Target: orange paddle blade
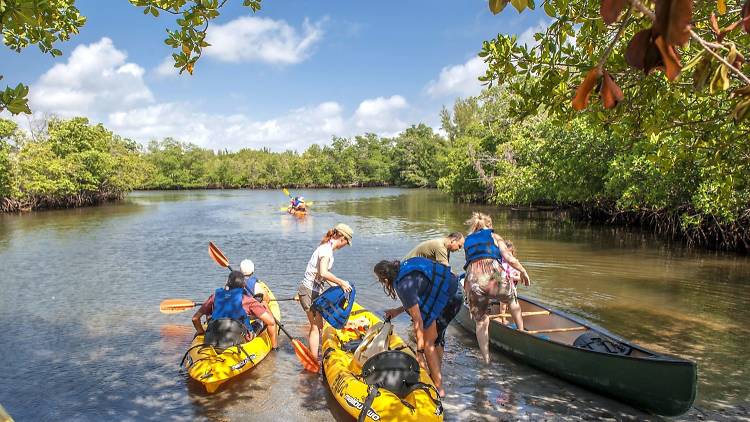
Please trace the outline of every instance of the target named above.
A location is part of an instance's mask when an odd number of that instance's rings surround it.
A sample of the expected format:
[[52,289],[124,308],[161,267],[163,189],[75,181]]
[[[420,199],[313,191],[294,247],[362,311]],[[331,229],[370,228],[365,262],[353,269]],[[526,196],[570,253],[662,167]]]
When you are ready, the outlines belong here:
[[294,349],[296,355],[307,371],[315,373],[319,372],[320,368],[316,358],[314,358],[311,351],[297,339],[293,339],[292,342]]
[[160,312],[166,314],[174,314],[182,312],[193,308],[196,306],[201,305],[191,300],[185,299],[165,299],[160,304]]
[[209,241],[208,253],[212,258],[218,264],[223,267],[229,267],[229,262],[227,258],[217,246],[213,242]]

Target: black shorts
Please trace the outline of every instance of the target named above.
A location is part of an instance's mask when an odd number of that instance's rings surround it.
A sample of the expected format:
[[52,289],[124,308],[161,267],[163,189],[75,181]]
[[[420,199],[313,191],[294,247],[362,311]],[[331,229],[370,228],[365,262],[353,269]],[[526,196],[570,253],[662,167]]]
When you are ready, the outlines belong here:
[[435,343],[435,345],[445,347],[445,333],[450,323],[456,316],[459,312],[463,303],[463,293],[460,285],[456,293],[443,310],[441,314],[436,320],[437,336]]

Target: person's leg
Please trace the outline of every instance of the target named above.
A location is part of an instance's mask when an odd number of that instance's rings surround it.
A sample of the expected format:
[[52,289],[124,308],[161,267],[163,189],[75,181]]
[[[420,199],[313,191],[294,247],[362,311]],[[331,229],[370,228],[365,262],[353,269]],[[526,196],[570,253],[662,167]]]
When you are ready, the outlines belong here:
[[273,316],[270,311],[262,313],[258,318],[265,324],[268,331],[271,342],[272,348],[278,348],[277,339],[278,330]]
[[489,317],[485,315],[480,321],[476,321],[476,334],[477,340],[483,360],[485,364],[490,364],[489,343],[489,336],[488,332],[490,321]]
[[516,325],[519,331],[524,331],[524,325],[521,307],[516,299],[509,304],[510,312]]
[[320,342],[320,338],[321,330],[323,325],[322,318],[316,312],[312,311],[306,311],[309,323],[308,340],[309,347],[315,360],[319,359],[318,358],[318,354]]
[[440,360],[435,344],[437,336],[436,324],[433,322],[425,331],[424,335],[425,345],[424,353],[430,373],[431,378],[441,397],[444,397],[445,393],[442,387],[442,378]]

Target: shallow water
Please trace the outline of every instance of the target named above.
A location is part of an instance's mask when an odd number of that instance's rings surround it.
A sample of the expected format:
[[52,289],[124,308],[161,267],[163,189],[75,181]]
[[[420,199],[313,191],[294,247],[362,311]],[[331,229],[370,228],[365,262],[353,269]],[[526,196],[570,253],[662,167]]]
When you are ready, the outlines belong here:
[[[236,263],[247,256],[255,260],[258,277],[268,281],[278,298],[292,297],[310,254],[325,230],[341,220],[355,229],[354,246],[337,252],[334,273],[357,284],[358,302],[377,311],[392,306],[375,282],[370,269],[379,259],[400,257],[419,241],[465,227],[461,224],[475,208],[492,213],[499,233],[513,241],[535,284],[520,292],[585,318],[645,347],[695,360],[700,367],[696,408],[680,419],[746,419],[750,393],[750,359],[746,351],[750,332],[750,259],[736,255],[689,250],[635,230],[588,225],[541,213],[506,211],[449,202],[449,198],[435,191],[390,189],[308,190],[304,193],[315,202],[311,215],[301,220],[277,211],[286,199],[279,191],[202,191],[133,193],[121,204],[92,208],[0,216],[0,322],[4,381],[0,385],[0,402],[17,421],[64,420],[349,420],[330,396],[321,377],[303,373],[288,342],[254,369],[208,396],[179,370],[178,363],[192,337],[189,312],[164,316],[157,311],[160,300],[172,297],[202,300],[223,283],[226,273],[207,256],[207,241],[212,240]],[[444,370],[448,396],[445,401],[448,420],[580,419],[609,418],[620,420],[654,419],[635,409],[561,381],[494,352],[492,366],[482,368],[473,336],[454,326],[450,328]],[[281,311],[286,328],[299,337],[306,321],[299,305],[284,301]],[[463,263],[462,253],[451,257],[456,271]],[[408,321],[404,315],[395,321],[402,333]]]

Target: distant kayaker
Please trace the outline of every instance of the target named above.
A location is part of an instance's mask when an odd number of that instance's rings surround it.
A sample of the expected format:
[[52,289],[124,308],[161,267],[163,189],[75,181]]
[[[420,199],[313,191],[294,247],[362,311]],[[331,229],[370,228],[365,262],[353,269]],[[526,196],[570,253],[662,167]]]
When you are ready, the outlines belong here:
[[407,254],[403,259],[404,260],[415,257],[423,257],[431,259],[444,265],[449,265],[450,253],[458,251],[463,247],[464,241],[464,237],[462,233],[458,232],[454,232],[444,237],[428,240],[420,243]]
[[417,358],[422,366],[429,369],[431,377],[442,398],[446,394],[442,387],[441,360],[441,351],[444,344],[445,330],[461,309],[462,298],[457,277],[450,271],[450,267],[423,257],[413,257],[402,262],[382,260],[374,266],[374,272],[387,295],[394,299],[398,298],[413,321],[417,348]]
[[306,210],[306,205],[305,200],[303,196],[299,196],[292,199],[290,204],[289,211],[290,213],[297,212],[305,212]]
[[320,314],[311,309],[312,301],[324,290],[330,285],[338,285],[348,294],[352,289],[348,282],[334,275],[331,271],[334,260],[333,252],[351,244],[353,230],[348,225],[341,223],[326,232],[319,245],[313,253],[307,265],[304,276],[297,293],[301,305],[307,316],[309,323],[308,333],[309,347],[315,359],[317,359],[320,340],[320,335],[323,324],[323,320]]
[[[273,315],[265,305],[246,293],[246,282],[245,277],[241,271],[232,271],[224,287],[217,289],[201,306],[191,319],[198,335],[205,334],[201,319],[204,315],[210,316],[210,321],[217,321],[221,319],[230,319],[240,323],[248,330],[244,342],[252,339],[253,327],[249,318],[257,318],[265,324],[270,337],[273,349],[277,349],[277,331]],[[219,325],[213,325],[209,323],[209,330],[213,327],[219,327]],[[218,338],[222,337],[221,333],[215,333]]]
[[464,289],[468,297],[469,310],[472,318],[476,323],[476,334],[481,354],[485,363],[490,363],[488,326],[491,301],[498,300],[509,305],[510,311],[518,330],[524,330],[523,320],[515,286],[501,264],[507,263],[509,267],[516,269],[519,273],[520,280],[528,286],[530,281],[527,271],[523,266],[513,255],[500,235],[494,233],[491,217],[482,213],[474,212],[471,217],[466,223],[469,227],[469,234],[465,240],[464,248],[466,257]]

